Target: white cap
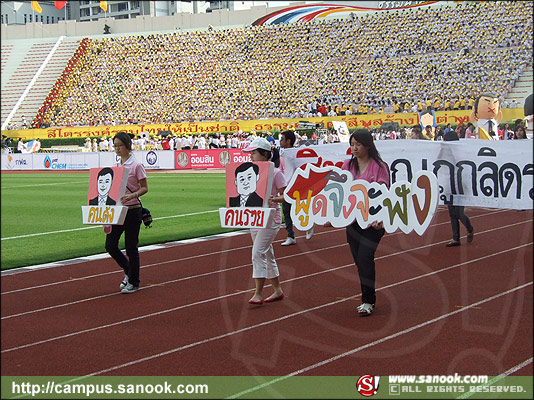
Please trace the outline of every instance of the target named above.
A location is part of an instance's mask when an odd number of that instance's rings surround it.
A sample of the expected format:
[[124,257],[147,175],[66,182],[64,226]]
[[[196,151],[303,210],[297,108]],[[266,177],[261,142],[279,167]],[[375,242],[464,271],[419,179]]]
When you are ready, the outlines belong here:
[[271,151],[271,144],[264,138],[258,137],[253,140],[249,146],[242,150],[244,152],[250,152],[257,149],[262,149],[267,151]]

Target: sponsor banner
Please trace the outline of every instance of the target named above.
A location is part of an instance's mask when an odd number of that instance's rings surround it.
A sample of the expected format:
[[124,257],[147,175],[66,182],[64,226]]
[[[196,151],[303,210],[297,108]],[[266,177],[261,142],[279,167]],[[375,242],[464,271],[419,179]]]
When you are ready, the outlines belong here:
[[[134,157],[144,165],[145,169],[175,169],[174,164],[174,151],[155,151],[151,150],[149,151],[133,151]],[[118,165],[120,162],[120,158],[113,152],[102,152],[98,153],[100,157],[99,164],[100,167],[114,165]]]
[[[71,153],[56,153],[2,154],[2,170],[87,170],[94,168],[117,165],[121,159],[113,152],[73,152]],[[146,169],[174,169],[174,151],[134,151],[134,157],[143,163]]]
[[[532,209],[532,202],[534,198],[533,180],[534,176],[533,153],[532,143],[527,140],[494,141],[466,139],[450,142],[415,140],[380,140],[375,142],[378,150],[390,169],[391,186],[398,181],[406,180],[410,183],[417,172],[423,170],[431,172],[438,177],[439,204],[451,204],[455,205],[512,209]],[[318,167],[333,166],[341,167],[343,160],[351,158],[349,145],[340,143],[299,148],[285,149],[282,155],[286,180],[290,181],[295,170],[305,164],[310,163]]]
[[33,161],[33,170],[87,170],[93,167],[98,167],[99,161],[98,153],[32,153]]
[[13,170],[15,171],[20,170],[33,170],[33,159],[32,154],[24,154],[16,153],[14,154],[1,154],[1,170]]
[[174,169],[213,168],[225,168],[228,163],[240,163],[250,161],[250,156],[237,149],[208,149],[204,150],[183,150],[174,152],[175,160]]
[[[208,134],[220,132],[236,132],[240,130],[247,132],[255,130],[281,131],[287,129],[295,129],[299,127],[300,118],[293,119],[244,120],[165,124],[143,125],[102,126],[94,127],[65,127],[59,128],[37,129],[6,130],[1,133],[13,138],[21,137],[25,140],[53,138],[94,137],[113,137],[117,132],[122,131],[136,135],[146,132],[150,135],[156,135],[163,131],[169,131],[174,135],[191,134]],[[307,118],[306,122],[317,124],[322,123],[325,128],[334,128],[333,121],[340,121],[345,122],[348,128],[367,128],[378,127],[387,122],[396,122],[403,126],[412,126],[419,123],[418,113],[395,113],[391,114],[378,114]],[[467,124],[471,110],[460,110],[456,111],[435,111],[436,124],[444,125],[451,123],[450,125]],[[511,121],[524,118],[523,106],[519,108],[503,108],[503,122]]]

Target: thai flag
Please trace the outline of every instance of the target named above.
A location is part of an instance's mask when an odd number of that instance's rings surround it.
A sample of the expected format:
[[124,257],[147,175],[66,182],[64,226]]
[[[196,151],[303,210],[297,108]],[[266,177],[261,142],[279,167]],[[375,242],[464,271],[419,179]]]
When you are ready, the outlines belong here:
[[32,140],[26,143],[25,142],[23,149],[20,151],[23,153],[31,153],[36,152],[38,151],[40,147],[40,143],[36,140]]

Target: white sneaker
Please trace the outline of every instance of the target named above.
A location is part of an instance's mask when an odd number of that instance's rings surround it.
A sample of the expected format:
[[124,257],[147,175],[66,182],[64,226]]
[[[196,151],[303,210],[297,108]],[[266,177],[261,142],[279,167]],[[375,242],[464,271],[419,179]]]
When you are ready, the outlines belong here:
[[126,294],[133,293],[139,290],[139,287],[133,286],[133,285],[129,283],[121,290],[121,294],[122,293]]
[[129,276],[125,275],[123,280],[120,285],[120,288],[121,290],[128,285],[128,277]]
[[280,245],[285,246],[292,245],[296,244],[296,239],[294,238],[289,237]]
[[314,233],[314,228],[312,227],[311,229],[306,232],[306,239],[309,240],[313,237]]
[[357,307],[358,314],[361,316],[366,316],[371,315],[374,309],[375,305],[370,303],[362,303],[361,305]]

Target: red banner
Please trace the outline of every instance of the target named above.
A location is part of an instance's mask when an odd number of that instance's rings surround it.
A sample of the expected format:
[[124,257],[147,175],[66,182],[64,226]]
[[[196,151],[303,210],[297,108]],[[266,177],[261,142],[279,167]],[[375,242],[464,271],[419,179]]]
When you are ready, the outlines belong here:
[[209,149],[207,150],[187,150],[175,151],[175,169],[185,169],[208,168],[225,168],[226,164],[234,162],[240,163],[250,161],[250,156],[238,149]]

